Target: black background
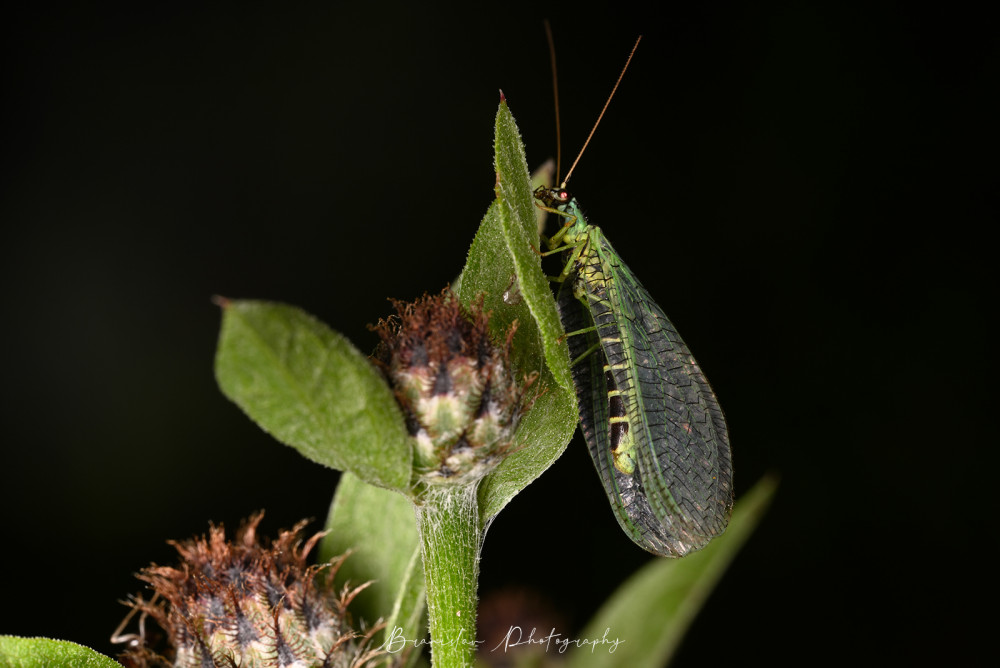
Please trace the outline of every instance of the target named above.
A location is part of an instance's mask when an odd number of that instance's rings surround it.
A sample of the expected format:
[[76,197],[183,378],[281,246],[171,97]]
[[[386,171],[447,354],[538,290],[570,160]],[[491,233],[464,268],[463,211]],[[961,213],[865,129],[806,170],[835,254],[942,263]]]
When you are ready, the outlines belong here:
[[[617,97],[572,180],[573,192],[677,325],[711,379],[730,422],[739,495],[768,469],[784,477],[773,509],[696,620],[676,664],[734,664],[752,658],[784,665],[972,658],[981,638],[971,606],[990,600],[995,516],[988,380],[996,362],[989,333],[996,300],[989,233],[995,224],[998,54],[994,24],[958,9],[917,9],[906,4],[777,3],[661,10],[497,5],[474,10],[236,7],[226,9],[43,10],[6,19],[3,26],[3,312],[2,633],[64,637],[111,653],[107,639],[125,611],[116,601],[140,587],[131,574],[147,563],[173,559],[165,540],[204,532],[209,520],[233,526],[257,508],[267,508],[266,530],[325,515],[338,475],[271,441],[218,393],[211,370],[220,316],[211,295],[276,299],[304,307],[369,351],[376,341],[365,326],[390,312],[385,297],[412,299],[453,279],[493,193],[492,136],[500,87],[520,125],[532,166],[555,152],[549,64],[541,18],[552,19],[558,48],[565,158],[573,158],[639,32],[645,36]],[[609,593],[648,558],[618,531],[579,436],[562,459],[511,503],[490,529],[482,559],[482,596],[515,586],[540,592],[578,628]]]

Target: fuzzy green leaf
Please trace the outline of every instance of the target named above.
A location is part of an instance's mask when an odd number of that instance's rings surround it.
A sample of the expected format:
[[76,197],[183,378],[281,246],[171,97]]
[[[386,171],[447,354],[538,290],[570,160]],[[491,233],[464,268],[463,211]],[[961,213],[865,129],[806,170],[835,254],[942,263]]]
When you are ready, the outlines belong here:
[[223,392],[263,429],[312,460],[335,469],[352,472],[366,482],[391,489],[408,489],[412,457],[402,416],[390,389],[372,364],[349,341],[300,309],[277,303],[253,301],[227,301],[223,303],[223,320],[216,360],[216,377]]
[[[338,570],[336,580],[338,588],[349,582],[353,586],[372,581],[371,585],[357,596],[351,606],[351,613],[372,625],[379,619],[386,621],[386,630],[376,641],[377,646],[398,626],[406,639],[424,638],[426,626],[424,618],[425,604],[423,570],[413,504],[399,493],[365,484],[353,475],[345,473],[341,478],[325,525],[329,532],[320,545],[320,560],[326,561],[349,550],[351,555]],[[419,652],[410,652],[408,666],[419,656]]]
[[7,668],[44,668],[55,666],[70,668],[122,668],[120,663],[93,650],[73,642],[43,638],[27,638],[11,636],[0,636],[0,666]]
[[732,517],[726,532],[701,550],[680,559],[656,559],[629,578],[606,602],[578,637],[595,641],[617,639],[623,641],[610,655],[611,644],[597,644],[592,653],[589,646],[569,652],[569,668],[584,668],[604,666],[611,664],[653,668],[666,665],[680,644],[687,629],[730,563],[757,526],[778,487],[776,477],[766,476],[735,504]]
[[497,198],[489,208],[473,241],[460,282],[459,295],[463,303],[470,303],[482,295],[486,309],[492,311],[491,326],[498,339],[516,319],[518,326],[513,342],[513,364],[518,374],[540,373],[538,379],[529,392],[539,394],[532,409],[525,415],[516,433],[515,451],[481,482],[479,493],[481,518],[485,521],[499,512],[512,497],[543,472],[563,452],[575,429],[577,421],[576,401],[566,344],[559,341],[562,330],[551,289],[542,269],[537,249],[539,241],[533,196],[520,135],[506,104],[502,101],[497,115],[495,144],[497,179]]
[[509,254],[512,258],[522,294],[540,331],[546,360],[558,384],[575,396],[575,391],[569,366],[568,346],[560,338],[563,332],[550,284],[541,267],[536,209],[525,157],[524,147],[516,124],[505,102],[501,102],[496,119],[495,138],[495,166],[498,177],[497,198],[503,235]]

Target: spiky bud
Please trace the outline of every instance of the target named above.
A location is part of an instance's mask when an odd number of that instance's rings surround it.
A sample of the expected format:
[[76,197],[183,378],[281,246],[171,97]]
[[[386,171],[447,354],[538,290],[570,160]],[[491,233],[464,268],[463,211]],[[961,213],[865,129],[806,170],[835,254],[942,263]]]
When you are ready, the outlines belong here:
[[489,336],[489,314],[484,311],[481,299],[467,311],[448,289],[437,296],[425,296],[412,304],[392,301],[399,315],[381,321],[373,328],[382,339],[373,357],[386,374],[406,418],[409,432],[415,441],[415,468],[421,482],[432,484],[468,484],[479,479],[491,470],[512,446],[514,434],[522,413],[531,405],[524,393],[534,380],[533,375],[518,383],[510,366],[511,341],[516,330],[516,322],[510,327],[503,344],[496,345]]
[[[235,540],[227,543],[222,526],[212,526],[207,537],[172,543],[180,555],[180,564],[170,567],[152,565],[137,576],[151,586],[155,595],[148,601],[140,597],[132,600],[133,614],[139,613],[140,635],[119,636],[119,641],[129,641],[130,647],[121,657],[126,665],[147,668],[155,666],[325,668],[366,666],[382,652],[367,647],[375,628],[362,636],[352,628],[346,605],[367,585],[334,592],[333,577],[346,555],[328,564],[307,566],[307,557],[323,534],[316,534],[303,543],[301,535],[305,521],[284,532],[270,545],[257,539],[257,528],[263,516],[261,512],[250,519],[238,533]],[[144,626],[148,616],[167,633],[168,646],[162,649],[151,646]]]

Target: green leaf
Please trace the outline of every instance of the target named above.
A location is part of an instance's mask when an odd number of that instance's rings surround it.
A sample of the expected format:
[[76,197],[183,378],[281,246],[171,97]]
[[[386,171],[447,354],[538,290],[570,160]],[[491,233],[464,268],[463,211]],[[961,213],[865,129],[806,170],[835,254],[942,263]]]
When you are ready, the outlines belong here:
[[[481,518],[484,523],[502,509],[510,499],[537,477],[563,452],[573,433],[578,419],[575,392],[570,372],[567,346],[559,340],[562,330],[551,289],[541,267],[541,259],[537,251],[539,241],[533,196],[519,131],[504,101],[497,113],[495,146],[497,179],[497,198],[487,211],[470,249],[459,287],[459,297],[466,305],[483,295],[485,308],[492,312],[491,325],[497,338],[502,337],[512,322],[517,321],[518,327],[513,343],[513,365],[518,374],[539,373],[538,382],[528,391],[539,394],[532,409],[525,415],[516,433],[515,451],[481,482],[479,492]],[[504,303],[502,294],[515,286],[521,297],[514,303]]]
[[121,664],[84,646],[72,642],[45,638],[27,638],[11,636],[0,636],[0,666],[7,668],[44,668],[55,666],[70,668],[121,668]]
[[402,416],[390,389],[372,364],[349,341],[300,309],[277,303],[253,301],[224,301],[222,326],[216,360],[216,377],[223,392],[263,429],[312,460],[336,469],[352,472],[366,482],[391,489],[406,490],[409,484],[412,455]]
[[[336,581],[338,588],[349,582],[353,586],[372,581],[371,585],[357,596],[350,608],[352,614],[373,625],[380,618],[386,622],[387,628],[375,645],[381,644],[394,627],[400,627],[404,638],[415,639],[424,638],[426,626],[424,619],[425,602],[423,569],[413,505],[399,493],[365,484],[353,475],[345,473],[341,478],[325,525],[329,532],[320,545],[320,559],[325,562],[351,549],[352,554],[338,570]],[[410,666],[421,652],[411,652]]]
[[564,392],[545,378],[547,374],[543,372],[541,385],[549,389],[538,398],[533,407],[522,419],[515,436],[518,449],[510,454],[489,474],[480,482],[479,491],[481,521],[486,527],[486,521],[500,512],[513,497],[544,472],[564,451],[575,430],[578,419],[574,395],[571,402],[567,402]]
[[554,297],[548,280],[542,270],[533,193],[529,179],[523,144],[516,124],[505,102],[501,102],[496,119],[495,138],[495,167],[498,175],[497,194],[502,232],[509,254],[512,258],[522,294],[541,334],[546,358],[557,383],[575,397],[575,391],[569,366],[568,346],[560,338],[563,332]]
[[606,602],[578,637],[582,639],[617,639],[623,641],[609,657],[610,645],[597,645],[592,653],[588,647],[570,651],[568,668],[586,668],[613,664],[637,667],[657,667],[665,665],[679,646],[687,629],[730,563],[756,527],[766,510],[777,487],[777,478],[767,475],[736,503],[728,529],[703,549],[680,559],[656,559],[628,579]]

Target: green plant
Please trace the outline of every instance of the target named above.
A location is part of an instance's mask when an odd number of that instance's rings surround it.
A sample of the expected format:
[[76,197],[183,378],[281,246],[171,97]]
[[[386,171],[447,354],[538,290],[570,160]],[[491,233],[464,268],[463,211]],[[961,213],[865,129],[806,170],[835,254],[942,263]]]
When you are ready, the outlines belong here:
[[[222,300],[223,320],[215,364],[221,390],[264,429],[311,460],[344,472],[328,515],[327,532],[319,547],[321,562],[350,551],[351,557],[338,564],[336,585],[372,583],[355,597],[350,609],[371,627],[381,620],[385,630],[371,644],[384,652],[372,661],[413,665],[421,660],[420,648],[429,643],[434,666],[471,666],[475,655],[478,563],[485,527],[516,494],[546,470],[565,449],[579,420],[568,351],[552,291],[541,267],[536,216],[523,145],[505,100],[500,102],[495,134],[496,197],[482,221],[452,293],[397,307],[400,316],[380,323],[381,345],[376,365],[341,336],[298,308],[276,303]],[[659,560],[635,576],[605,607],[579,640],[561,642],[562,650],[584,647],[568,656],[571,665],[587,665],[617,651],[613,663],[661,666],[670,656],[698,607],[759,518],[775,486],[765,479],[736,506],[728,532],[700,552],[681,561]],[[61,642],[0,638],[0,657],[54,656],[68,650]],[[607,629],[622,626],[635,630],[627,643],[609,638]]]

